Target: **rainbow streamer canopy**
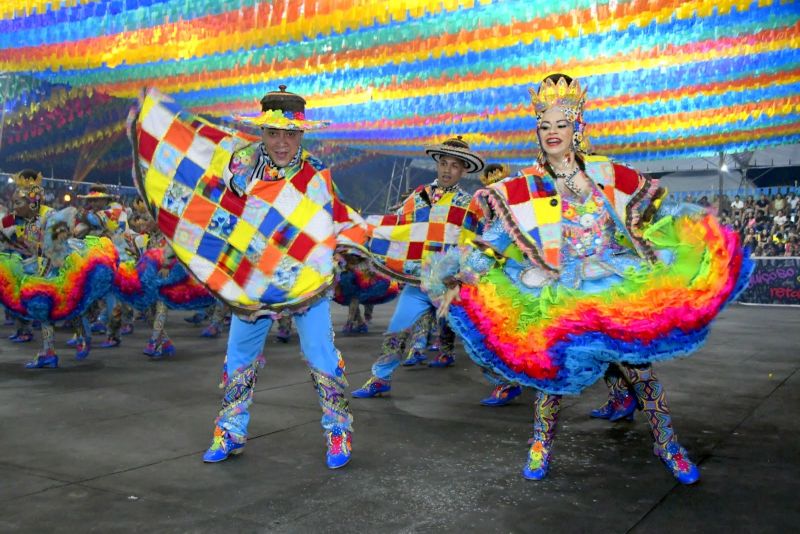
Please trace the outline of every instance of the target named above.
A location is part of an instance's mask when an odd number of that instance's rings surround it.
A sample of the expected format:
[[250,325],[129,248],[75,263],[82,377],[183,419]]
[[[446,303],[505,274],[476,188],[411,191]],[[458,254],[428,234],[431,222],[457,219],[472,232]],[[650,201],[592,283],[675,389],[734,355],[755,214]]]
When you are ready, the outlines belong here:
[[332,120],[332,128],[312,135],[320,142],[379,154],[419,157],[424,147],[457,133],[488,160],[527,164],[535,157],[532,135],[536,120],[526,90],[548,74],[561,71],[581,79],[589,93],[585,117],[595,151],[627,160],[709,156],[715,153],[748,151],[800,141],[800,7],[795,1],[701,0],[682,2],[671,0],[567,0],[553,3],[524,0],[394,0],[284,0],[264,1],[158,0],[30,0],[0,3],[0,71],[6,73],[6,138],[0,157],[8,161],[72,155],[85,163],[98,155],[98,168],[127,168],[119,162],[128,157],[123,150],[124,108],[112,102],[130,99],[145,85],[175,96],[189,111],[223,119],[258,111],[258,99],[280,84],[308,97],[307,120]]

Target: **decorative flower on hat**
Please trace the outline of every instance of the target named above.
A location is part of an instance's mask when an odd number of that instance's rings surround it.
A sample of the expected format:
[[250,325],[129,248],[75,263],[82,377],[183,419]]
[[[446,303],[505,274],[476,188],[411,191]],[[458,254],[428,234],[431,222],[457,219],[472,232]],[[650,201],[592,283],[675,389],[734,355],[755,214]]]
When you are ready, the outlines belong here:
[[263,129],[270,128],[289,130],[313,130],[325,128],[329,125],[331,121],[323,121],[307,120],[305,114],[305,99],[299,95],[286,91],[286,85],[280,85],[278,91],[269,92],[261,101],[262,111],[258,114],[244,114],[233,116],[238,121],[258,126]]

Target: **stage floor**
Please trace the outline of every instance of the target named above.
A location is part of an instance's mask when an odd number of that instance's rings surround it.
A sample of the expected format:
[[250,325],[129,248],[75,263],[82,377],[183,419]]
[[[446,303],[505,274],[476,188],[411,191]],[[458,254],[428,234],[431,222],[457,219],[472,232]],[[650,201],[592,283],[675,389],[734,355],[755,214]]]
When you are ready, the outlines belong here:
[[[565,398],[548,480],[533,483],[520,477],[531,429],[532,391],[505,408],[485,408],[477,403],[491,389],[459,346],[456,366],[448,369],[399,368],[389,397],[351,400],[355,421],[353,461],[341,471],[327,470],[316,395],[295,338],[286,346],[271,336],[266,347],[267,367],[260,373],[246,453],[221,464],[203,465],[201,455],[209,443],[222,392],[218,388],[226,341],[199,338],[200,328],[184,323],[185,313],[172,313],[167,328],[177,347],[176,357],[154,363],[141,353],[150,330],[141,322],[117,349],[96,349],[83,363],[72,360],[73,351],[63,346],[69,333],[57,331],[62,364],[59,370],[27,371],[21,365],[39,349],[40,336],[26,346],[0,341],[0,531],[5,532],[600,532],[791,532],[800,526],[800,309],[734,306],[720,316],[705,348],[693,357],[655,366],[666,388],[678,436],[703,471],[697,486],[681,487],[653,455],[647,426],[640,413],[632,423],[589,419],[588,412],[605,401],[605,386],[600,382],[577,398]],[[393,307],[377,307],[370,334],[357,337],[337,335],[336,341],[345,358],[352,390],[367,378]],[[340,329],[347,312],[334,304],[334,324]]]

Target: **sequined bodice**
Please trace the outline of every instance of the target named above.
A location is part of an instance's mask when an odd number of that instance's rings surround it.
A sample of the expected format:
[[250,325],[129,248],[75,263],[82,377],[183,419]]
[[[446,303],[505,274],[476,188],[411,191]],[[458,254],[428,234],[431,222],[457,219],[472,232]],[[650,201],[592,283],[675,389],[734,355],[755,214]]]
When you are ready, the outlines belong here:
[[562,197],[562,260],[588,258],[600,254],[610,247],[614,233],[613,221],[607,209],[601,192],[593,185],[592,192],[584,201],[571,193]]

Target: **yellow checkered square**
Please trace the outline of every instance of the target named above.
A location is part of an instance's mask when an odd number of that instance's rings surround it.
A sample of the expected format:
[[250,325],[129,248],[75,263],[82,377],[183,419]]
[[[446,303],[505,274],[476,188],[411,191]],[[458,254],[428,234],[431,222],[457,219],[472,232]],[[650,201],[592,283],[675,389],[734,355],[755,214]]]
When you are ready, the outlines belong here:
[[147,172],[147,177],[145,181],[145,188],[148,199],[157,206],[161,207],[167,190],[172,182],[172,177],[165,175],[156,169],[155,166],[150,166]]
[[302,198],[297,206],[287,218],[290,223],[301,230],[309,223],[316,213],[320,211],[323,208],[311,200],[304,196]]
[[561,218],[561,203],[557,202],[553,203],[554,197],[546,197],[542,198],[536,198],[532,199],[533,206],[536,216],[536,222],[540,225],[551,224],[560,222]]
[[240,251],[245,252],[256,233],[257,229],[245,221],[240,219],[236,225],[228,239],[228,242],[235,248]]

